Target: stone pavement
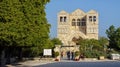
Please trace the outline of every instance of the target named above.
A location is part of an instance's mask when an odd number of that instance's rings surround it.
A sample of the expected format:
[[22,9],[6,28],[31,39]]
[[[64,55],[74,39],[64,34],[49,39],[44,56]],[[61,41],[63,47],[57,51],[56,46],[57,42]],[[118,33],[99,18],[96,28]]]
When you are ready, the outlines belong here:
[[47,64],[51,63],[55,63],[55,61],[51,60],[52,61],[48,60],[28,60],[30,61],[21,62],[8,65],[5,66],[8,67],[31,67],[39,65]]
[[52,60],[31,60],[23,62],[15,63],[10,65],[6,65],[6,67],[31,67],[40,65],[52,63],[63,62],[98,62],[111,61],[118,61],[116,60],[110,60],[106,59],[104,60],[81,60],[79,61],[67,60],[56,61]]

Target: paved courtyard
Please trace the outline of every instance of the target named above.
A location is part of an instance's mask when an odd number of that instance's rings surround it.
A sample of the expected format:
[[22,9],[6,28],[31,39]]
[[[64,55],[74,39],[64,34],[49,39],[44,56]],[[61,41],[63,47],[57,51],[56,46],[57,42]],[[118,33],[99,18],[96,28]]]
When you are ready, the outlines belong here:
[[53,63],[42,65],[32,66],[35,67],[120,67],[120,61],[99,61],[95,62],[61,62]]
[[22,62],[11,65],[7,65],[6,67],[120,67],[120,61],[106,60],[95,60],[91,61],[93,60],[90,61],[86,60],[87,61],[82,60],[84,61],[74,61],[70,60],[72,61],[64,60],[58,62],[52,61],[40,60],[42,61],[38,60],[40,61],[36,60],[34,61],[30,61]]

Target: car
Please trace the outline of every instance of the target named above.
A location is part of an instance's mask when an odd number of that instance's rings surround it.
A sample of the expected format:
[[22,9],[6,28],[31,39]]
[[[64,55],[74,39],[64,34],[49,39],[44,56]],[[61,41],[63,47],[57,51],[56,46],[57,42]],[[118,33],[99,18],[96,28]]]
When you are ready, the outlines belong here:
[[120,58],[120,54],[111,54],[111,59],[114,60],[119,60]]

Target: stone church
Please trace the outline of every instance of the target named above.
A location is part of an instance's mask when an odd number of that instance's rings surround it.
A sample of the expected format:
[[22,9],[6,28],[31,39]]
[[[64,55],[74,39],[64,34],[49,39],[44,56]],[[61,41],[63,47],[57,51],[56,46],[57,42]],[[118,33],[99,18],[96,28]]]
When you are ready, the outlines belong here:
[[98,12],[94,10],[91,10],[87,12],[84,12],[84,11],[80,9],[77,9],[71,13],[69,13],[63,10],[58,13],[58,21],[57,34],[57,38],[59,38],[62,42],[63,43],[61,47],[61,51],[78,51],[79,49],[79,47],[77,41],[78,40],[82,38],[83,39],[93,39],[91,38],[96,39],[98,39],[98,29],[99,31],[98,26]]

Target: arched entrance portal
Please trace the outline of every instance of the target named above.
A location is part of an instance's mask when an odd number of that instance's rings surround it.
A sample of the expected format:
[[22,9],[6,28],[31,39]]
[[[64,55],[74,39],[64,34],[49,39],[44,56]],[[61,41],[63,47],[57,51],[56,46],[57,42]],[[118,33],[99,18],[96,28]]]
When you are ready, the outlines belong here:
[[72,43],[73,41],[75,45],[79,45],[79,42],[84,38],[80,37],[79,38],[73,37],[72,39]]
[[71,31],[71,34],[68,36],[67,36],[60,40],[64,41],[63,42],[63,45],[61,46],[60,51],[62,59],[68,59],[67,57],[67,53],[68,55],[70,51],[71,54],[70,55],[71,58],[72,54],[71,56],[72,52],[80,51],[79,50],[80,44],[79,43],[82,39],[86,39],[87,38],[85,34],[79,31]]
[[70,45],[65,45],[61,46],[61,59],[63,60],[67,59],[72,60],[74,59],[75,55],[74,55],[76,51],[79,51],[79,46],[80,48],[79,42],[84,38],[80,37],[73,37],[70,42],[69,40],[68,43]]

